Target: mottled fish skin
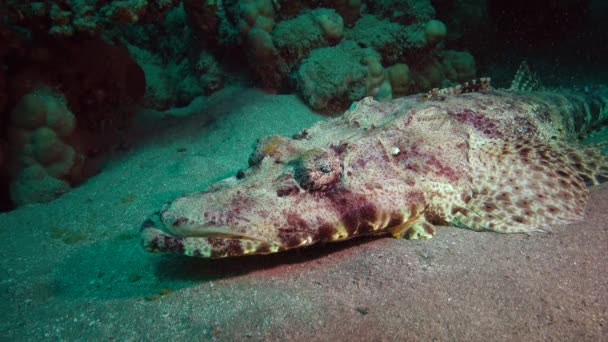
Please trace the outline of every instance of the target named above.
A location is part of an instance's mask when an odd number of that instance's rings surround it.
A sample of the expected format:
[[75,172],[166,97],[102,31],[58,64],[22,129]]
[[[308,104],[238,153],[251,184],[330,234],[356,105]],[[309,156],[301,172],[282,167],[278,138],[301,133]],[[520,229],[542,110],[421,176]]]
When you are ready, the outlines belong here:
[[583,218],[588,194],[586,184],[596,184],[608,175],[608,161],[594,148],[577,148],[577,138],[607,120],[606,88],[599,88],[591,92],[518,92],[491,90],[483,92],[440,96],[412,96],[381,103],[367,97],[355,104],[342,116],[320,122],[292,137],[273,135],[260,140],[250,159],[250,168],[203,191],[186,195],[169,202],[142,225],[143,246],[149,252],[173,252],[190,256],[209,258],[271,253],[328,241],[339,241],[362,235],[384,234],[415,239],[425,239],[434,236],[434,224],[447,224],[481,231],[486,230],[504,233],[546,231],[551,224],[574,222]]

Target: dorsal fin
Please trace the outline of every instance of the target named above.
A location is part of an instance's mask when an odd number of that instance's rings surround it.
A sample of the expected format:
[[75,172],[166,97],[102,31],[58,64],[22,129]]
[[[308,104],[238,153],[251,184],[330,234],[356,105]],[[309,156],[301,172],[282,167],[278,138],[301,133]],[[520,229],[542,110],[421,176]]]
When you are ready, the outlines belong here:
[[423,95],[423,100],[438,99],[444,98],[448,96],[454,95],[458,95],[467,93],[480,92],[486,92],[492,90],[491,83],[491,79],[488,77],[476,79],[451,87],[439,89],[440,88],[434,88],[429,91]]
[[515,91],[536,91],[544,89],[541,82],[537,74],[532,71],[528,63],[524,60],[520,65],[517,70],[512,81],[511,85],[508,90]]

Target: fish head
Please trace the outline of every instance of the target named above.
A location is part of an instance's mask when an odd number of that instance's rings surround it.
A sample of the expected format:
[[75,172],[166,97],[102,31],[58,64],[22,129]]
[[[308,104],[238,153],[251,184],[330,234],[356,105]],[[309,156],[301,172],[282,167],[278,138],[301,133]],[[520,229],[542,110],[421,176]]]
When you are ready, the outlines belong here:
[[348,142],[338,141],[334,143],[325,141],[318,143],[274,135],[260,140],[249,161],[250,167],[199,192],[188,194],[166,203],[160,211],[150,216],[142,226],[143,247],[150,252],[173,252],[190,256],[213,258],[257,254],[267,254],[327,241],[337,241],[360,235],[378,234],[393,226],[400,225],[421,211],[424,204],[424,196],[414,185],[403,180],[388,156],[395,147],[388,148],[372,135],[361,136]]

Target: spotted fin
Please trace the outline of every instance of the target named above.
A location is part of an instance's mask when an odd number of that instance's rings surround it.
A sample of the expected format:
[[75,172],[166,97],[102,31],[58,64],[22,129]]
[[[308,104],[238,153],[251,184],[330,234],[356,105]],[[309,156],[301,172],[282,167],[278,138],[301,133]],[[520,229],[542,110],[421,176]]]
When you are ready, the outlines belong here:
[[547,230],[551,224],[569,223],[583,218],[588,195],[585,182],[596,183],[604,178],[607,165],[606,158],[591,148],[579,150],[529,141],[515,142],[490,142],[477,147],[473,154],[473,163],[477,172],[474,176],[474,187],[471,196],[462,207],[454,207],[452,221],[454,225],[475,230],[488,230],[503,233],[526,233]]
[[573,169],[578,171],[578,176],[582,178],[587,186],[599,185],[604,182],[608,181],[608,157],[601,153],[602,149],[607,147],[608,143],[602,143],[580,148],[576,148],[569,146],[562,146],[561,149],[566,156],[567,161]]

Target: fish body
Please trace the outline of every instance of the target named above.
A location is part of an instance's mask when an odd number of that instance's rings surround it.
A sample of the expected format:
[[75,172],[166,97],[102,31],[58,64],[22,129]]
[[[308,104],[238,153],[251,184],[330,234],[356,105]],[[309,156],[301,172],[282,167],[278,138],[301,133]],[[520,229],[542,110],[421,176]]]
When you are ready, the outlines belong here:
[[340,241],[363,235],[389,235],[414,239],[425,239],[433,236],[437,224],[504,233],[527,233],[548,230],[551,225],[574,222],[584,217],[589,185],[604,181],[608,173],[608,161],[596,148],[579,146],[580,137],[608,119],[607,90],[543,92],[494,90],[485,85],[470,92],[438,92],[381,102],[366,98],[354,104],[342,116],[321,121],[291,137],[273,135],[260,140],[249,160],[249,168],[204,190],[183,196],[166,203],[160,211],[151,215],[142,225],[143,248],[151,252],[172,252],[192,256],[210,258],[272,253],[323,242]]

